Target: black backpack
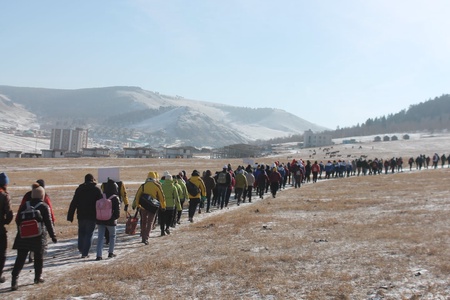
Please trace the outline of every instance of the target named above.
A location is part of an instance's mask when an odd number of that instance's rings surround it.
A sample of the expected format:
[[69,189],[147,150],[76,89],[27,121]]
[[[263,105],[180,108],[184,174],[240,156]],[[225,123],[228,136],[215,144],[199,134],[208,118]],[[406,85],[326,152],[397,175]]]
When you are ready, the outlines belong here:
[[189,194],[193,196],[196,196],[200,191],[200,189],[193,183],[189,180],[186,183],[186,187],[188,191]]

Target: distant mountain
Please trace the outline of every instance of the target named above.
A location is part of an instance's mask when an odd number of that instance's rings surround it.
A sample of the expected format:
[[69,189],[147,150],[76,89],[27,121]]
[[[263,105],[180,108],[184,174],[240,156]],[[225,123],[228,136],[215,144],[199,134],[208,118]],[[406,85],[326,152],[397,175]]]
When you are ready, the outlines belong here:
[[5,108],[0,111],[0,126],[39,127],[43,129],[84,127],[89,129],[89,134],[92,138],[126,141],[135,141],[156,147],[161,146],[190,145],[198,147],[219,147],[227,145],[301,134],[306,130],[322,131],[327,128],[312,123],[280,109],[238,107],[202,101],[192,100],[177,96],[169,96],[135,87],[111,87],[70,90],[0,86],[0,100]]
[[418,104],[412,105],[407,109],[402,110],[397,113],[393,113],[383,117],[370,118],[364,123],[352,127],[342,128],[335,131],[330,131],[334,138],[353,136],[363,136],[379,134],[402,132],[437,131],[443,131],[450,130],[450,95],[446,94]]

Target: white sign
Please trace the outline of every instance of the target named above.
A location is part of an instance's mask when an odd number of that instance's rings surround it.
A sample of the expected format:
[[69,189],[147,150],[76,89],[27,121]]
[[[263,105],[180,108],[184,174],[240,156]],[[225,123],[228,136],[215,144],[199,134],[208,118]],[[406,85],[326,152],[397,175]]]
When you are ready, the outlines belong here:
[[98,171],[98,176],[97,178],[99,183],[107,182],[108,178],[109,178],[117,182],[118,181],[120,181],[120,170],[117,166],[117,168],[99,168]]

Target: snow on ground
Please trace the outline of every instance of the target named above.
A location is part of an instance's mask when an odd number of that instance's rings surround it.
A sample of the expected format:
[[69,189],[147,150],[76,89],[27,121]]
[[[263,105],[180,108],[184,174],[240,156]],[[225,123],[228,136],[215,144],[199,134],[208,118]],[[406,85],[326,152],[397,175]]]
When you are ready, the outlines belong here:
[[0,131],[0,151],[20,151],[30,153],[37,153],[41,154],[41,149],[50,149],[50,139],[37,138],[33,137],[29,137],[17,136],[13,134],[8,134]]

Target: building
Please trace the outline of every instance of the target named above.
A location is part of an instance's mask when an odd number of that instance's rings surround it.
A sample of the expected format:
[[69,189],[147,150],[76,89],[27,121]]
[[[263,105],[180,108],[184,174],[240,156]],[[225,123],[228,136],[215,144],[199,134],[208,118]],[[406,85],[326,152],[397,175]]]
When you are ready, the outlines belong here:
[[85,157],[108,157],[110,156],[109,151],[111,151],[107,148],[101,148],[95,147],[97,148],[83,148],[82,151],[82,156]]
[[46,149],[42,149],[42,158],[61,158],[65,157],[65,151],[53,150]]
[[22,151],[17,151],[11,150],[9,151],[0,151],[0,158],[18,158],[22,157]]
[[303,147],[306,148],[318,147],[334,145],[333,144],[331,135],[323,134],[315,134],[311,131],[313,130],[309,130],[304,132],[304,140]]
[[87,148],[88,138],[88,129],[77,128],[75,129],[52,129],[50,145],[50,150],[55,150],[65,152],[76,152],[74,153],[82,152],[82,148]]
[[263,155],[263,150],[261,147],[252,145],[244,144],[236,144],[234,145],[226,146],[219,149],[215,149],[211,152],[210,157],[212,159],[235,158],[250,158],[259,157]]
[[124,150],[123,158],[155,158],[159,157],[159,153],[158,151],[151,148],[143,147],[139,147],[137,148],[123,148]]
[[192,148],[194,147],[184,147],[186,148],[180,147],[175,147],[171,148],[164,148],[163,152],[164,154],[164,158],[191,158],[193,157]]

